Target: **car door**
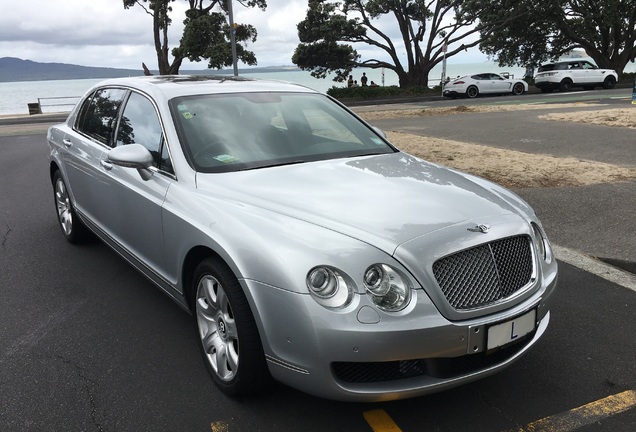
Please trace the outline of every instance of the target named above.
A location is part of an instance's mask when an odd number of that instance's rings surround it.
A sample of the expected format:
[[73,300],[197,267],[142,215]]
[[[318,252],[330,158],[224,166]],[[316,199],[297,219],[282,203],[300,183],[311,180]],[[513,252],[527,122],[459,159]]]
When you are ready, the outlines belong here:
[[601,70],[597,68],[592,64],[586,61],[581,61],[580,63],[582,70],[582,83],[592,84],[599,83],[603,82],[604,78],[601,73]]
[[88,223],[94,228],[100,229],[105,224],[110,210],[110,206],[97,191],[103,190],[103,182],[108,181],[101,165],[108,151],[112,148],[114,141],[113,132],[121,105],[127,93],[126,89],[116,88],[99,88],[82,102],[72,131],[66,134],[63,140],[64,150],[63,154],[65,171],[69,188],[74,198],[77,211],[84,216]]
[[582,67],[579,61],[573,62],[568,62],[568,69],[569,75],[573,82],[578,85],[583,84],[589,81],[589,76],[586,72]]
[[160,274],[165,275],[165,259],[162,223],[162,207],[169,187],[176,180],[173,170],[161,122],[155,106],[149,98],[133,90],[125,101],[116,130],[115,146],[123,146],[135,143],[140,144],[147,148],[153,157],[153,166],[149,169],[154,173],[149,180],[144,180],[136,169],[118,166],[108,162],[106,154],[101,166],[103,173],[107,180],[102,183],[99,193],[101,197],[109,206],[108,217],[103,220],[104,227],[116,246],[120,246],[147,267]]
[[474,84],[478,87],[480,93],[492,93],[492,87],[489,74],[477,74],[470,77],[475,80]]
[[503,93],[511,91],[511,85],[510,81],[506,80],[499,75],[495,74],[489,74],[491,86],[490,84],[491,92],[496,93]]

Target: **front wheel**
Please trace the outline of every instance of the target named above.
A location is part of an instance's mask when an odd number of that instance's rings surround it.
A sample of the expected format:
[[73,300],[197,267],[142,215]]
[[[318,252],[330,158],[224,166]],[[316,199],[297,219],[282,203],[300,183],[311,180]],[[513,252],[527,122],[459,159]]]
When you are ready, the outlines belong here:
[[466,90],[466,94],[468,98],[475,98],[478,96],[479,92],[478,88],[475,86],[471,86]]
[[222,392],[230,396],[242,396],[255,393],[263,389],[269,380],[269,375],[257,326],[248,302],[237,279],[227,265],[219,259],[209,258],[200,263],[194,274],[195,309],[197,330],[199,337],[199,344],[206,366],[216,385]]
[[65,183],[59,170],[54,173],[53,178],[54,198],[56,207],[56,211],[59,225],[66,239],[71,243],[78,243],[85,239],[88,230],[77,216],[72,203]]
[[604,81],[603,86],[605,89],[611,89],[615,87],[616,83],[616,79],[612,76],[608,76]]
[[516,83],[513,85],[512,92],[515,95],[521,95],[524,93],[525,89],[524,85],[521,83]]

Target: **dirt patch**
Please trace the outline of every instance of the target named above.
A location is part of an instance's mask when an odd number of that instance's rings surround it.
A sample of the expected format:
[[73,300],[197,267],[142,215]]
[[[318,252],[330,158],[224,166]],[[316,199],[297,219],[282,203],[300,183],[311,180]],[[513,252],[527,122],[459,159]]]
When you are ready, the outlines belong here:
[[[636,167],[624,167],[598,162],[581,160],[574,158],[559,158],[547,155],[540,155],[501,149],[480,145],[420,136],[398,132],[387,132],[388,137],[397,147],[406,152],[429,161],[471,173],[511,188],[577,186],[630,180],[636,178]],[[553,105],[507,105],[441,108],[414,109],[363,112],[358,114],[368,121],[383,119],[443,115],[454,115],[459,113],[568,108],[587,108],[599,105],[585,104],[555,104]],[[636,128],[636,107],[632,108],[610,109],[544,114],[538,118],[554,121],[568,121],[617,127]]]
[[586,185],[622,181],[636,178],[636,168],[621,167],[614,165],[590,161],[584,161],[574,158],[559,158],[547,155],[539,155],[472,144],[396,132],[387,132],[388,139],[396,146],[405,152],[429,161],[474,174],[511,188],[553,187]]
[[552,113],[538,116],[541,119],[555,121],[566,121],[580,123],[602,125],[616,127],[621,127],[636,128],[636,105],[632,108],[609,109],[599,110],[562,113]]
[[421,117],[452,115],[467,113],[479,113],[500,112],[524,110],[541,110],[567,108],[586,108],[600,106],[605,106],[601,104],[573,103],[567,104],[539,104],[489,105],[471,106],[459,105],[454,107],[440,108],[427,108],[407,109],[389,110],[361,111],[357,114],[367,121],[398,118]]

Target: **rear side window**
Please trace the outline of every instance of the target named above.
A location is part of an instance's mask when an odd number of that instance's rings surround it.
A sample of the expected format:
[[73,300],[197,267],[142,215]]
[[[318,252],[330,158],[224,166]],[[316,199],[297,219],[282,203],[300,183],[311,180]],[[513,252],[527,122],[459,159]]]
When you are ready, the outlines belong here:
[[76,129],[101,143],[110,147],[114,147],[113,131],[121,103],[126,94],[126,90],[120,89],[109,89],[107,88],[98,90],[85,100],[80,110],[76,125]]

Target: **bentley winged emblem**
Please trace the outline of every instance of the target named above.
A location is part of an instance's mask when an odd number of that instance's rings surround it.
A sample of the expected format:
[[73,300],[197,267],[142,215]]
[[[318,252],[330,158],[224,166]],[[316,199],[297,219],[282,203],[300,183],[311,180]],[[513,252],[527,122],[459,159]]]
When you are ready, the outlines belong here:
[[491,227],[490,225],[486,224],[481,224],[471,228],[468,228],[468,231],[475,232],[487,233]]

